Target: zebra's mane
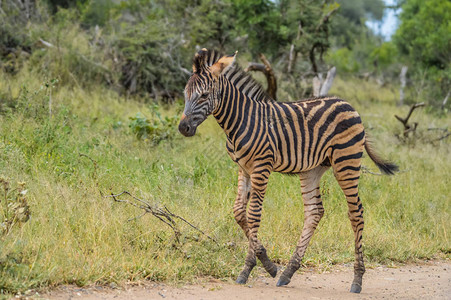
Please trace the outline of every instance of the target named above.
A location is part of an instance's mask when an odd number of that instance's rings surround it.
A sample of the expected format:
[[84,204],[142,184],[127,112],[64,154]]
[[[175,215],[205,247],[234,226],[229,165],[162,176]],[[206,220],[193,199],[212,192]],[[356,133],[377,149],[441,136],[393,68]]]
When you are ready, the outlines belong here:
[[[269,102],[274,101],[267,93],[260,83],[254,79],[251,75],[243,70],[235,63],[224,75],[227,79],[245,95],[255,101],[260,102]],[[208,68],[218,61],[222,56],[217,51],[213,50],[207,50],[205,48],[197,52],[193,60],[193,72],[198,74],[204,71],[208,71]]]
[[257,81],[247,72],[241,69],[238,65],[235,65],[227,71],[224,76],[239,90],[245,95],[251,99],[258,102],[270,102],[274,101],[267,93],[261,84]]

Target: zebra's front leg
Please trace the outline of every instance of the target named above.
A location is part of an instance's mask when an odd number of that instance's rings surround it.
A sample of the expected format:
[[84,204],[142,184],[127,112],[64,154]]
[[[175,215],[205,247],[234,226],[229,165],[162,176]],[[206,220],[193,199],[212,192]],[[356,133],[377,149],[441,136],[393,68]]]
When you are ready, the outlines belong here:
[[[260,222],[263,200],[266,189],[267,179],[269,176],[269,171],[265,171],[251,177],[247,176],[244,171],[240,170],[238,193],[234,208],[234,214],[237,222],[241,226],[249,240],[249,247],[248,254],[245,261],[245,267],[238,277],[236,282],[240,284],[246,283],[250,274],[250,273],[256,264],[256,257],[258,257],[266,271],[274,278],[277,274],[277,267],[267,256],[266,250],[257,238],[257,234]],[[249,208],[246,210],[247,203],[250,198]]]
[[290,282],[293,275],[300,267],[303,258],[307,248],[316,228],[324,213],[320,192],[320,178],[329,167],[320,166],[308,171],[300,174],[301,182],[302,196],[304,204],[304,224],[302,234],[295,251],[287,266],[287,267],[281,275],[276,286],[281,286],[286,285]]

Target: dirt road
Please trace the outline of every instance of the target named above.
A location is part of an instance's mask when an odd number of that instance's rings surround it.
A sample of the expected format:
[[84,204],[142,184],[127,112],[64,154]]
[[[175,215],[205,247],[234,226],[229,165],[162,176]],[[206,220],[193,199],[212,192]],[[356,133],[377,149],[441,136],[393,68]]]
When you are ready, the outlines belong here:
[[260,300],[269,299],[451,299],[451,261],[436,261],[420,264],[403,266],[395,268],[379,267],[368,269],[364,277],[364,286],[361,294],[352,294],[348,292],[353,277],[352,266],[337,266],[331,272],[318,274],[313,270],[307,270],[295,274],[291,283],[286,287],[276,287],[277,278],[273,279],[265,276],[253,276],[245,287],[229,282],[204,279],[195,285],[188,285],[181,287],[174,287],[159,283],[146,283],[139,286],[126,286],[117,288],[103,287],[80,288],[68,286],[62,287],[40,296],[49,299],[86,299],[90,300],[111,299],[162,299],[256,299]]

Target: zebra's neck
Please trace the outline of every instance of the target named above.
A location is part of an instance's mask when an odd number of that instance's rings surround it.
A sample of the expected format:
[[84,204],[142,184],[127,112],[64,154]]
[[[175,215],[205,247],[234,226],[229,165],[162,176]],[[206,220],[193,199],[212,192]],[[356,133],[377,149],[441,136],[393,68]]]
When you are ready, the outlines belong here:
[[213,114],[217,121],[231,141],[233,141],[239,137],[244,131],[252,131],[256,125],[267,117],[268,105],[271,105],[271,102],[264,102],[253,99],[244,93],[241,89],[236,86],[226,77],[222,77],[220,82],[219,93],[219,101],[217,110]]

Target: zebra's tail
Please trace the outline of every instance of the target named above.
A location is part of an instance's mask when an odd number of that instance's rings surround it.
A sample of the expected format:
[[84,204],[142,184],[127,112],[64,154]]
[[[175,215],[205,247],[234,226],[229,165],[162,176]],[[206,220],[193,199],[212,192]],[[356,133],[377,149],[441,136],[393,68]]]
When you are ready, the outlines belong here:
[[369,141],[367,137],[365,139],[365,149],[369,156],[377,166],[383,174],[390,175],[392,175],[399,170],[398,166],[393,163],[390,162],[385,160],[378,156],[378,154],[374,152]]

